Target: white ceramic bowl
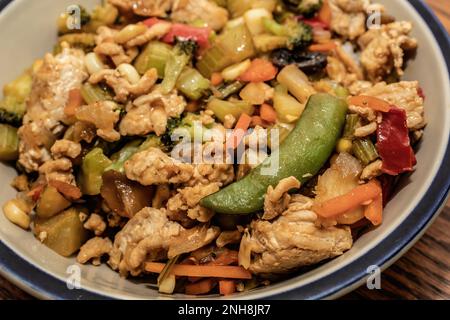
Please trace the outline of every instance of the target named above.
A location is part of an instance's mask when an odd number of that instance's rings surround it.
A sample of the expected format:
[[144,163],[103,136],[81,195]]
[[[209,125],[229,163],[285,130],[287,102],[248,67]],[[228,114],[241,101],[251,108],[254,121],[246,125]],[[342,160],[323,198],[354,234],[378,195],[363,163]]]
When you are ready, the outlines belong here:
[[[450,55],[448,36],[421,1],[411,1],[418,11],[406,0],[380,0],[398,20],[404,19],[414,22],[414,35],[419,41],[419,50],[415,60],[410,62],[404,79],[419,80],[426,94],[426,116],[429,124],[425,131],[424,138],[417,155],[418,162],[417,171],[403,180],[394,199],[390,202],[385,211],[385,219],[382,226],[360,238],[349,252],[309,272],[270,286],[234,296],[233,298],[259,298],[271,296],[286,298],[334,298],[347,292],[364,282],[367,268],[373,264],[385,269],[414,243],[432,221],[439,209],[444,203],[449,187],[449,165],[450,158],[448,149],[450,121],[450,96],[449,75],[443,53],[448,59]],[[107,267],[80,266],[82,290],[68,290],[65,282],[73,271],[70,267],[76,264],[75,259],[63,258],[36,241],[31,233],[24,231],[10,223],[0,213],[0,273],[29,292],[40,298],[61,299],[117,298],[122,299],[153,299],[186,298],[181,295],[163,296],[146,285],[123,279]],[[55,20],[73,0],[14,0],[0,14],[0,37],[1,41],[0,62],[0,85],[4,85],[19,74],[37,58],[52,50],[56,37]],[[4,186],[0,195],[0,204],[15,196],[15,191],[8,186],[15,174],[14,170],[0,164],[0,176]],[[97,1],[77,0],[76,3],[92,7]],[[11,1],[0,0],[0,8]]]

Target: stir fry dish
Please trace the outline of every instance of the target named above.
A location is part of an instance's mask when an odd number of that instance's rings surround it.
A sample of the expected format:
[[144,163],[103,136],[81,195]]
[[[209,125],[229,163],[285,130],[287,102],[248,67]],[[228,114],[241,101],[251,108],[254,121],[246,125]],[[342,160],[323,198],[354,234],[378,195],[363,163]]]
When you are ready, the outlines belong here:
[[12,223],[30,232],[44,245],[64,257],[76,256],[78,264],[107,265],[124,277],[141,280],[165,294],[179,293],[191,295],[219,294],[224,295],[247,291],[295,276],[348,251],[361,234],[383,223],[383,211],[401,174],[413,172],[417,161],[413,147],[420,141],[425,125],[423,92],[418,81],[402,81],[408,60],[413,58],[419,42],[411,36],[412,23],[393,18],[382,5],[365,0],[107,0],[90,11],[80,6],[63,13],[57,20],[58,40],[52,52],[37,60],[15,80],[5,86],[0,104],[0,159],[18,171],[12,183],[18,195],[3,205],[4,216]]

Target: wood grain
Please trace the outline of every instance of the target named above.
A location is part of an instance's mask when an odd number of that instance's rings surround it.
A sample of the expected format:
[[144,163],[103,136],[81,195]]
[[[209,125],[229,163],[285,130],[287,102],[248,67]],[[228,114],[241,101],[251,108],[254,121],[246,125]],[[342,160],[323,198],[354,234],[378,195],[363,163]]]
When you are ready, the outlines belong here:
[[[343,298],[348,300],[373,299],[385,300],[394,299],[450,299],[450,200],[444,210],[420,241],[404,256],[396,263],[382,274],[381,290],[370,290],[365,287],[361,287]],[[0,276],[0,299],[14,299],[21,300],[34,299],[32,297]],[[450,0],[427,0],[446,28],[450,33]]]

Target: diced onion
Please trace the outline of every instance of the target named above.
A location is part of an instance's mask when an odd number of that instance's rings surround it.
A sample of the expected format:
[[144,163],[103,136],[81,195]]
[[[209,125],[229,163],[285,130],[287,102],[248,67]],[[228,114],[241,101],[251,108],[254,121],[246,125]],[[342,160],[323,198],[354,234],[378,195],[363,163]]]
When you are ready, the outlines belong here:
[[116,43],[123,44],[129,41],[146,32],[148,28],[143,24],[131,24],[129,25],[128,25],[124,28],[116,35],[114,39]]
[[245,72],[251,65],[251,61],[252,60],[248,59],[244,61],[237,64],[232,65],[224,69],[221,74],[223,79],[227,81],[231,81],[235,80]]
[[168,294],[172,294],[174,291],[176,283],[176,279],[175,275],[171,274],[167,276],[166,276],[164,280],[162,281],[161,282],[159,286],[159,292]]
[[121,75],[127,79],[130,84],[135,84],[139,82],[140,78],[140,76],[136,69],[131,65],[129,64],[120,64],[117,69]]
[[264,33],[265,29],[263,23],[263,18],[267,18],[272,19],[272,14],[266,9],[262,8],[258,8],[256,9],[252,9],[247,11],[244,15],[245,22],[249,30],[253,36],[258,35]]

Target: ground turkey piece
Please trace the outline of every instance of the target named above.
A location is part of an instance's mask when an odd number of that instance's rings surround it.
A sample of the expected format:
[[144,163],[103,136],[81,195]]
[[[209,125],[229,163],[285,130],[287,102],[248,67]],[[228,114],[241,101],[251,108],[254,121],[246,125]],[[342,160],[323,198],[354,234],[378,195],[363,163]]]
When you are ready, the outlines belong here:
[[31,93],[27,105],[27,112],[24,117],[23,125],[18,132],[20,140],[19,151],[19,163],[24,167],[27,172],[37,171],[40,165],[51,158],[49,150],[55,140],[55,136],[60,134],[64,128],[61,122],[65,120],[64,110],[68,97],[68,92],[72,89],[80,87],[82,83],[88,76],[84,64],[84,53],[80,50],[71,49],[63,45],[63,51],[59,54],[55,56],[48,54],[45,56],[43,64],[33,75],[33,81]]
[[215,30],[219,30],[223,28],[228,21],[228,11],[225,9],[220,7],[215,3],[211,1],[205,0],[175,0],[172,9],[171,17],[174,21],[186,23],[191,23],[197,20],[203,21],[211,28]]
[[190,252],[200,248],[214,241],[220,231],[214,227],[210,228],[200,225],[191,229],[186,229],[176,222],[169,221],[165,209],[144,208],[131,219],[115,237],[114,246],[110,256],[109,264],[115,269],[118,269],[123,276],[129,273],[136,275],[142,271],[144,261],[154,261],[173,257],[179,254]]
[[407,125],[410,130],[415,130],[423,128],[426,124],[424,116],[424,99],[419,94],[420,87],[418,81],[402,81],[397,83],[387,84],[385,82],[377,83],[376,85],[361,92],[362,95],[373,96],[386,101],[395,106],[405,110],[407,114]]
[[111,4],[119,8],[122,12],[129,13],[133,13],[141,16],[145,16],[166,17],[167,13],[171,8],[174,0],[108,0]]
[[362,50],[361,57],[361,63],[367,73],[368,78],[373,82],[378,82],[395,70],[399,76],[403,75],[404,55],[404,51],[409,50],[413,50],[417,48],[418,44],[417,40],[409,36],[412,29],[412,23],[404,21],[399,22],[394,22],[386,25],[382,25],[380,29],[368,31],[358,39],[358,43]]
[[339,228],[335,227],[321,228],[316,226],[317,215],[313,212],[308,210],[293,211],[289,210],[273,222],[258,220],[253,221],[250,226],[251,230],[246,232],[241,242],[239,254],[239,264],[256,274],[266,274],[273,273],[277,274],[288,273],[303,266],[313,265],[327,259],[341,255],[352,247],[352,238],[350,228],[346,227]]
[[112,243],[110,239],[106,238],[95,237],[86,242],[80,249],[80,251],[77,257],[77,261],[82,264],[84,264],[91,260],[94,265],[100,265],[100,259],[104,254],[109,254],[112,248]]
[[329,0],[329,4],[331,9],[332,14],[331,29],[340,35],[351,40],[355,39],[366,31],[366,16],[364,8],[368,1],[362,0]]

